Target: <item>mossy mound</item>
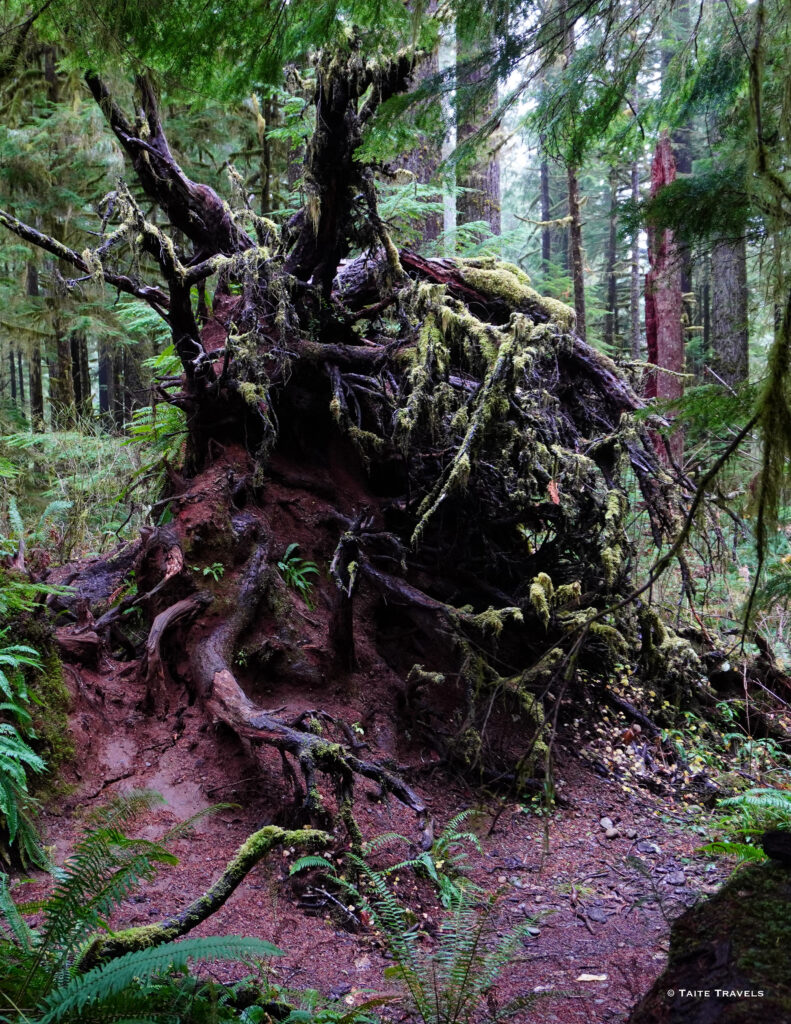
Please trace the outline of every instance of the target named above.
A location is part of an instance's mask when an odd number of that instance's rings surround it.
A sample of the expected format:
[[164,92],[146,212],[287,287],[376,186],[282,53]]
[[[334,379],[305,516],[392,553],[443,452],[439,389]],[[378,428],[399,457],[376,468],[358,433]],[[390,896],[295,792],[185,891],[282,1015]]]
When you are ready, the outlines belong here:
[[753,1024],[757,1021],[775,1024],[791,1021],[791,869],[763,862],[736,872],[716,895],[683,914],[673,923],[668,967],[629,1017],[629,1024]]

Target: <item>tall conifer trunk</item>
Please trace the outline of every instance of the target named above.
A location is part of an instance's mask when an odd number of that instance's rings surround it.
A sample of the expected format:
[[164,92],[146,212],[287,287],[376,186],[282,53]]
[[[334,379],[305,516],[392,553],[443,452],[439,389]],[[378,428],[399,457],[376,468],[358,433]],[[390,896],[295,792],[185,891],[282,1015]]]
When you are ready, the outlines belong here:
[[610,194],[609,227],[605,266],[605,280],[606,306],[604,326],[604,342],[611,352],[616,349],[618,329],[617,319],[618,315],[617,302],[617,276],[616,272],[617,254],[617,172],[613,169],[610,176]]
[[[632,359],[639,360],[642,355],[641,324],[640,309],[640,261],[639,230],[635,229],[632,235],[631,244],[630,275],[630,346]],[[639,169],[636,161],[632,163],[630,171],[632,200],[636,207],[640,200],[639,177]]]
[[[29,377],[30,411],[31,424],[33,432],[40,432],[44,430],[44,402],[42,376],[42,356],[40,342],[36,339],[32,344],[28,361]],[[26,279],[26,290],[28,297],[35,297],[39,296],[38,271],[34,264],[30,262],[27,264]]]
[[[475,157],[466,167],[458,179],[458,184],[468,191],[459,194],[456,202],[457,226],[473,222],[486,222],[493,234],[499,235],[501,230],[501,203],[499,161],[491,145],[491,140],[487,140]],[[483,104],[476,101],[473,94],[473,101],[466,104],[463,121],[457,127],[457,141],[460,145],[481,126],[495,110],[497,102],[496,93]],[[473,90],[485,79],[487,71],[486,67],[470,72],[462,72],[466,82]],[[462,51],[459,56],[460,61],[472,57],[471,53]]]
[[[584,260],[582,242],[582,229],[578,175],[578,168],[572,159],[567,164],[569,231],[568,235],[570,268],[572,275],[577,334],[584,340],[586,339],[586,312],[584,270]],[[565,54],[568,61],[572,59],[575,48],[575,39],[573,25],[565,30]]]
[[713,369],[724,382],[732,387],[744,382],[748,375],[748,335],[746,253],[746,242],[744,236],[736,240],[721,237],[715,242],[711,255],[711,272],[713,288],[711,311],[711,353]]
[[[650,375],[646,390],[648,395],[663,401],[674,401],[683,395],[684,348],[682,322],[682,299],[680,261],[677,244],[672,230],[666,228],[660,231],[649,227],[649,259],[651,268],[646,276],[646,336],[648,351],[648,360],[659,368]],[[651,168],[651,196],[655,197],[661,189],[675,180],[676,168],[672,145],[669,137],[665,133],[657,143]],[[676,460],[680,459],[683,453],[683,434],[677,430],[671,437],[671,450]]]

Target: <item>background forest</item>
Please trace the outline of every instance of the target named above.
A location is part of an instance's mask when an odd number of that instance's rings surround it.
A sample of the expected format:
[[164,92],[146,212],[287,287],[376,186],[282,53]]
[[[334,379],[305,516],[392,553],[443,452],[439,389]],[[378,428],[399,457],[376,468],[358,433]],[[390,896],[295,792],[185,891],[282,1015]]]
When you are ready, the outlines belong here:
[[[464,861],[487,854],[483,830],[419,779],[427,763],[486,797],[493,832],[508,805],[545,822],[569,804],[557,774],[574,757],[620,786],[691,806],[707,857],[788,861],[791,541],[789,509],[791,297],[786,249],[791,221],[789,8],[779,0],[401,2],[372,0],[227,3],[0,0],[0,864],[1,1020],[368,1021],[402,1012],[429,1022],[545,1018],[503,978],[539,925],[503,921],[500,900]],[[211,794],[254,779],[257,823],[206,893],[158,922],[118,930],[122,903],[169,863],[190,822],[152,841],[153,772],[101,773],[91,734],[122,745],[121,707],[139,737],[188,735],[192,708],[216,740]],[[344,1003],[276,984],[260,965],[282,952],[263,937],[183,938],[218,912],[255,866],[282,846],[301,902],[350,930],[375,933],[399,992]],[[63,839],[71,858],[57,869],[36,820],[41,807],[74,794],[74,805],[102,803]],[[401,872],[433,895],[445,922],[427,933],[392,879]],[[369,833],[373,786],[400,806],[395,833]],[[222,959],[256,965],[248,975],[209,981],[192,963]],[[9,879],[26,869],[54,872],[29,905]],[[791,1015],[791,980],[778,983],[773,1012]],[[381,857],[391,842],[411,844],[408,860]],[[736,949],[727,958],[737,982],[750,962]],[[600,823],[609,841],[622,838],[605,808]],[[659,1019],[648,1001],[629,1020]],[[630,994],[637,1004],[657,972]]]

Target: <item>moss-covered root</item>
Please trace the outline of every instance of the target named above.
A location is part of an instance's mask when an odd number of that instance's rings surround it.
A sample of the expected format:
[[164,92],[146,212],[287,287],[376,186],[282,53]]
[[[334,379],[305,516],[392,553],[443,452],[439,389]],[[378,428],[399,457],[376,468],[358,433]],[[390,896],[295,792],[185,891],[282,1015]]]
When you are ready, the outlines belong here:
[[293,846],[311,850],[328,845],[332,840],[332,836],[317,830],[287,831],[275,826],[266,826],[248,838],[240,847],[219,878],[208,890],[179,913],[158,923],[126,929],[109,935],[96,935],[87,945],[77,962],[79,970],[86,971],[99,964],[105,963],[129,952],[158,945],[185,935],[216,912],[227,900],[254,866],[276,847]]

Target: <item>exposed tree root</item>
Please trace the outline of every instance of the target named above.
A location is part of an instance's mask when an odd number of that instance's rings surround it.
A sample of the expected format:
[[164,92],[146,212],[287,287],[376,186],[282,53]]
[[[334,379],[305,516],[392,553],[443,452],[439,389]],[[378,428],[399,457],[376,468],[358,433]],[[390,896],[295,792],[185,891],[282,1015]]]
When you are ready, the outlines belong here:
[[96,936],[88,943],[76,966],[83,972],[130,952],[159,945],[183,936],[214,914],[228,899],[252,869],[275,848],[286,846],[311,851],[329,845],[333,838],[326,833],[314,830],[287,831],[274,826],[266,826],[248,838],[238,850],[221,875],[206,892],[178,913],[159,922]]

